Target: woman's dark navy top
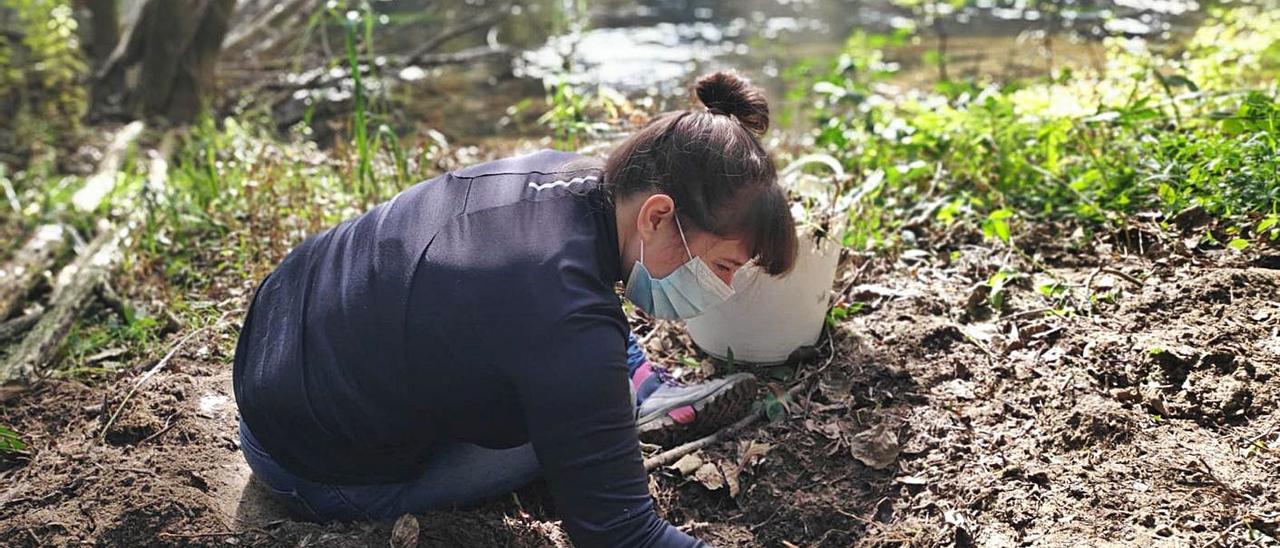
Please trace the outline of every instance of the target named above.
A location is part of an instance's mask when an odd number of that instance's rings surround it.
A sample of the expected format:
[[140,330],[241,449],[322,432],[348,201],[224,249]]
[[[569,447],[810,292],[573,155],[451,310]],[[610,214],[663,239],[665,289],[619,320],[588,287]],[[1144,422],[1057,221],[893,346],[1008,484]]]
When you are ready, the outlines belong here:
[[274,460],[301,477],[331,484],[394,483],[416,479],[438,443],[458,439],[494,449],[532,443],[568,534],[578,546],[683,546],[697,543],[655,515],[639,448],[626,367],[627,324],[614,285],[622,278],[613,206],[602,189],[599,161],[563,152],[544,151],[458,170],[409,187],[393,199],[304,241],[261,283],[245,321],[235,355],[234,386],[242,418]]

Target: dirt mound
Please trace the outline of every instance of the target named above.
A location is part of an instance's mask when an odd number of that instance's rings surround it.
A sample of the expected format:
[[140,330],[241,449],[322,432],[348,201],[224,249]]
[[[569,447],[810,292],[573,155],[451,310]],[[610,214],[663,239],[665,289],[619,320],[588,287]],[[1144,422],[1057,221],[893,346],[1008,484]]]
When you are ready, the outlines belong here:
[[[30,445],[29,459],[4,472],[6,490],[0,494],[0,546],[42,546],[87,543],[111,546],[173,546],[246,544],[272,546],[313,546],[386,545],[392,524],[350,524],[322,525],[295,521],[252,477],[240,454],[235,434],[237,417],[231,392],[230,364],[211,355],[209,361],[179,360],[175,373],[161,373],[138,391],[103,434],[103,429],[136,377],[94,389],[72,382],[51,381],[7,404],[0,413],[0,423],[10,424],[25,434]],[[427,514],[421,518],[420,546],[547,546],[562,541],[560,529],[525,514],[510,518],[506,509]]]
[[[956,277],[938,285],[919,282],[929,275],[892,278],[903,294],[932,295],[880,300],[841,326],[838,341],[859,340],[862,352],[838,352],[839,371],[828,371],[802,415],[745,436],[773,446],[767,458],[747,476],[736,497],[672,470],[659,474],[661,488],[674,492],[670,517],[705,527],[707,538],[725,538],[738,545],[969,545],[1072,545],[1102,543],[1175,545],[1240,544],[1245,538],[1274,538],[1280,511],[1280,494],[1264,487],[1280,480],[1274,372],[1280,365],[1280,273],[1257,269],[1180,267],[1155,272],[1139,287],[1131,285],[1093,314],[1061,318],[1026,314],[1014,320],[965,325],[959,319],[975,280]],[[886,417],[897,420],[898,461],[884,470],[870,468],[848,445],[853,436]],[[826,398],[827,377],[843,375],[861,398]],[[703,459],[734,461],[732,446],[703,452]],[[938,298],[952,304],[939,314]]]
[[[1045,315],[1043,298],[1028,282],[1009,286],[1006,311],[969,315],[974,293],[999,259],[990,249],[968,246],[941,263],[868,268],[877,289],[859,294],[864,306],[833,330],[828,349],[808,363],[757,372],[776,396],[797,379],[823,368],[800,398],[774,402],[776,419],[698,452],[700,474],[664,468],[652,475],[651,486],[661,513],[676,525],[717,545],[1077,545],[1081,544],[1234,545],[1276,537],[1280,518],[1280,417],[1275,414],[1280,388],[1280,271],[1115,256],[1109,265],[1133,280],[1102,273],[1094,266],[1058,273],[1090,308],[1068,316]],[[234,330],[226,329],[215,344],[191,349],[139,390],[108,429],[106,423],[138,376],[99,386],[52,380],[0,408],[0,423],[13,426],[32,445],[27,454],[6,459],[0,501],[0,545],[212,545],[313,546],[386,545],[393,523],[321,525],[296,521],[252,479],[238,452],[229,363]],[[537,485],[479,509],[418,515],[421,546],[551,546],[567,544],[544,486]],[[671,329],[647,340],[661,361],[690,355],[688,338]]]

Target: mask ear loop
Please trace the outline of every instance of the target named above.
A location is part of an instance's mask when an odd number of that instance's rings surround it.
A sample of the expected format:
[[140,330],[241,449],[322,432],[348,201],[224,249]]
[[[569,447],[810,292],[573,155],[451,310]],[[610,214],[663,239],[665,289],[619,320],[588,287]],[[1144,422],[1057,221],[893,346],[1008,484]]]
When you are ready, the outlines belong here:
[[688,245],[684,234],[678,217],[678,212],[674,216],[681,239],[683,244],[686,249],[686,253],[691,261],[694,258]]

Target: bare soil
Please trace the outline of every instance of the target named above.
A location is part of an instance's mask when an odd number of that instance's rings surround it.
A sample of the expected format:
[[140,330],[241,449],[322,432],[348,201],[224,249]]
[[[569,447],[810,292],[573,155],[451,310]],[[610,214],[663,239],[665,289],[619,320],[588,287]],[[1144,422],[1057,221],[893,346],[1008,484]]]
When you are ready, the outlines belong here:
[[[786,412],[698,453],[699,471],[665,468],[652,474],[650,484],[663,516],[713,544],[730,546],[967,545],[1003,546],[1146,545],[1162,546],[1274,544],[1280,519],[1280,378],[1280,273],[1272,259],[1218,251],[1186,250],[1177,238],[1160,237],[1136,249],[1130,237],[1102,238],[1081,250],[1056,244],[1054,227],[1043,227],[1021,244],[1032,256],[1009,253],[964,234],[941,234],[929,254],[851,264],[838,281],[846,301],[863,303],[860,311],[834,326],[816,355],[794,367],[757,371],[778,394],[802,379],[812,379],[802,398],[783,402]],[[130,387],[159,357],[141,361],[114,381],[94,384],[49,380],[0,407],[0,422],[22,433],[31,448],[0,462],[0,546],[97,545],[232,545],[295,546],[385,545],[392,541],[393,523],[319,525],[293,521],[252,479],[237,449],[230,351],[236,335],[234,324],[188,342],[161,373],[142,386],[109,428],[103,429]],[[544,487],[537,485],[483,507],[417,516],[420,546],[567,545]],[[1032,260],[1056,275],[1073,303],[1092,303],[1065,317],[1040,311],[1049,302],[1028,278],[1011,284],[1003,311],[992,310],[981,286],[1003,263],[1031,273]],[[655,356],[668,359],[689,352],[682,333],[662,325],[647,344]],[[230,310],[243,302],[243,289],[222,305]],[[226,298],[226,288],[209,290],[211,303]],[[701,374],[726,365],[707,362]]]

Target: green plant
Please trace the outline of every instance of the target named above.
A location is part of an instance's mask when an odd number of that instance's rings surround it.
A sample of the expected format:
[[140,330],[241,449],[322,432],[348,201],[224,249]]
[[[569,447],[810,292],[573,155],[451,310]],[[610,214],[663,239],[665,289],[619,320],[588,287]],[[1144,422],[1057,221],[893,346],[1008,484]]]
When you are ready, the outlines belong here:
[[[940,81],[946,82],[950,79],[947,69],[947,62],[949,34],[946,28],[947,19],[954,13],[969,4],[969,0],[892,0],[892,4],[910,10],[915,18],[914,23],[929,29],[934,33],[936,41],[934,49],[925,53],[925,61],[938,67]],[[905,30],[914,31],[914,26]]]
[[[1116,39],[1106,41],[1108,61],[1103,70],[1061,70],[1051,79],[951,86],[936,94],[878,95],[877,84],[893,71],[875,44],[889,40],[854,33],[840,56],[811,85],[814,152],[832,156],[851,174],[884,173],[883,185],[855,215],[865,230],[895,236],[899,225],[931,208],[929,217],[946,224],[971,220],[989,237],[1013,243],[1012,219],[1074,218],[1087,224],[1120,225],[1134,213],[1156,210],[1169,215],[1195,205],[1235,226],[1254,226],[1253,237],[1273,234],[1278,223],[1266,220],[1280,202],[1280,102],[1273,77],[1275,52],[1280,51],[1280,16],[1248,4],[1217,11],[1188,44],[1188,55],[1167,58],[1136,41]],[[1239,248],[1251,236],[1242,230],[1224,244]]]
[[1006,208],[1002,208],[990,212],[986,218],[982,222],[982,229],[985,236],[989,238],[994,237],[1008,245],[1012,243],[1012,236],[1009,221],[1014,215],[1012,210]]
[[992,309],[998,311],[1003,310],[1006,303],[1006,298],[1007,294],[1006,289],[1009,285],[1025,276],[1024,274],[1015,270],[1007,268],[1002,268],[994,274],[987,280],[987,284],[989,291],[987,301]]
[[375,152],[372,148],[368,137],[367,102],[365,87],[362,78],[363,67],[359,55],[359,28],[364,21],[364,43],[367,49],[372,47],[371,27],[373,20],[370,16],[371,8],[363,2],[364,14],[356,10],[341,10],[336,6],[330,9],[334,18],[339,21],[343,29],[347,68],[353,82],[354,111],[352,124],[353,138],[358,160],[354,181],[356,193],[377,193],[377,182],[372,170],[372,157]]
[[0,117],[7,118],[6,131],[0,133],[0,150],[31,151],[51,144],[54,139],[76,133],[87,107],[86,95],[83,83],[88,68],[80,48],[76,31],[77,25],[70,2],[63,0],[7,0],[0,10],[11,11],[18,24],[17,35],[6,33],[0,37]]
[[0,426],[0,453],[10,453],[24,450],[27,446],[16,432],[7,427]]
[[557,147],[564,150],[576,149],[582,138],[598,136],[610,130],[631,107],[623,96],[610,88],[599,86],[592,92],[584,91],[563,76],[544,79],[546,110],[538,119],[538,123],[553,130]]

